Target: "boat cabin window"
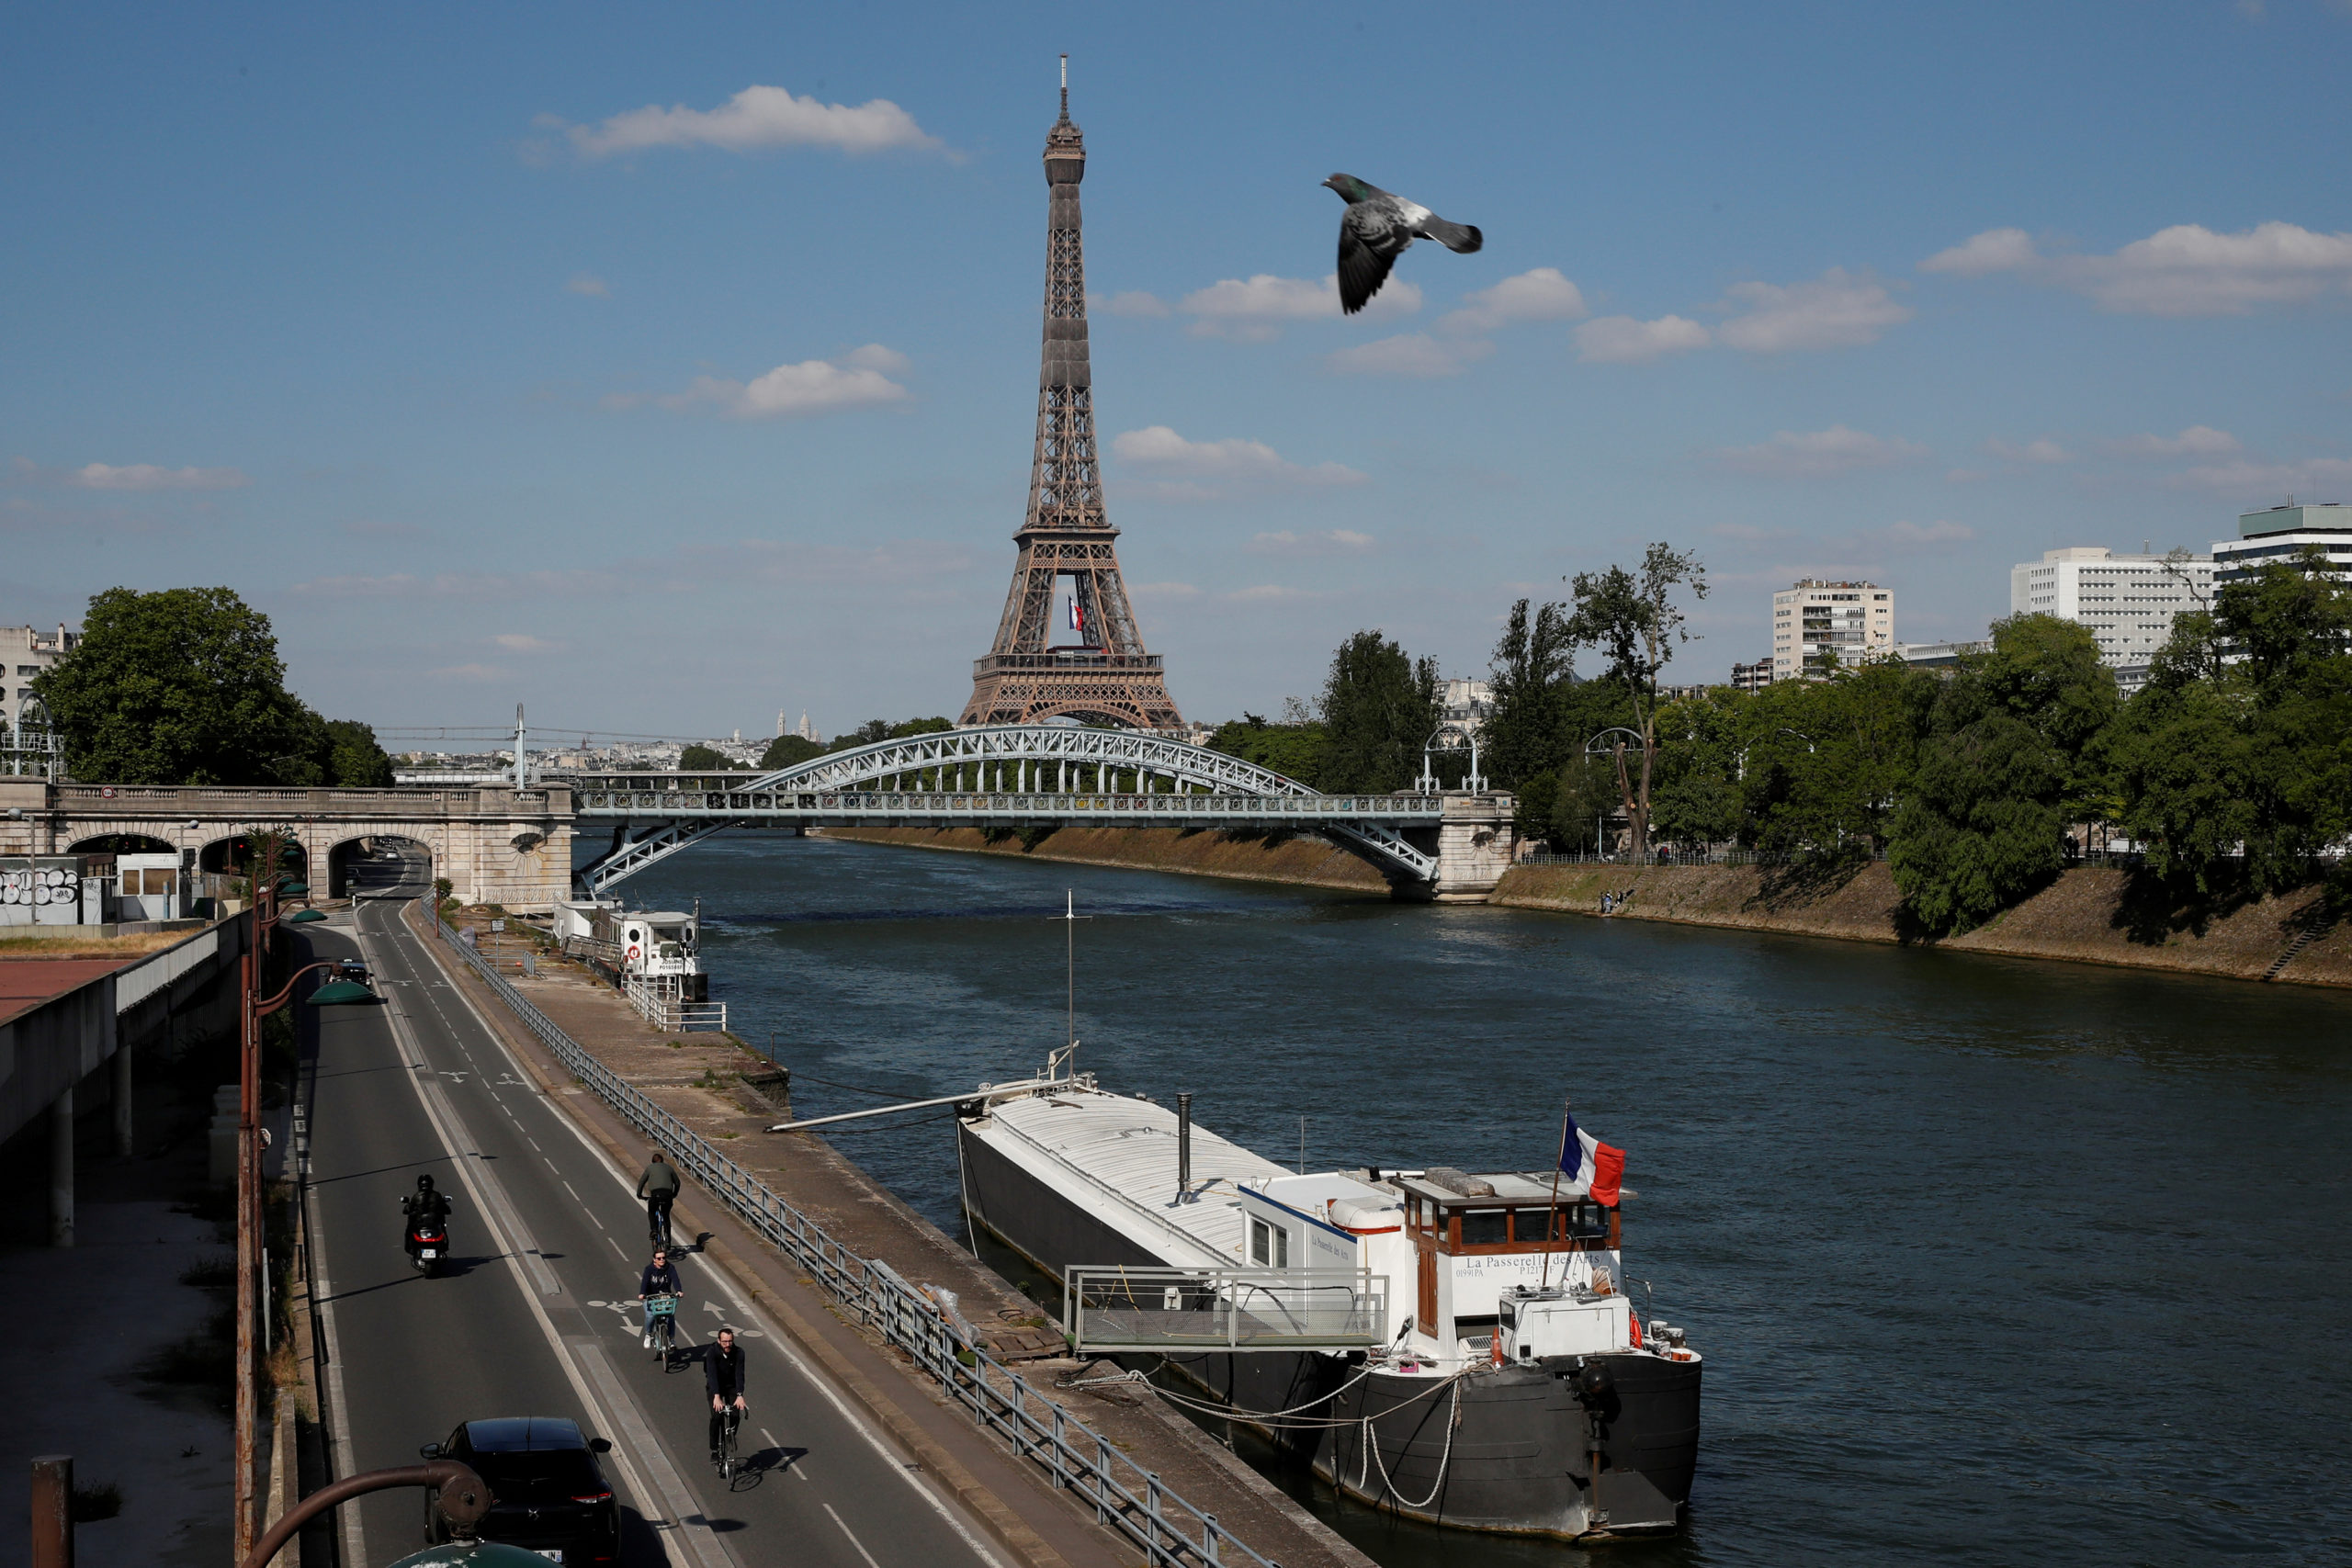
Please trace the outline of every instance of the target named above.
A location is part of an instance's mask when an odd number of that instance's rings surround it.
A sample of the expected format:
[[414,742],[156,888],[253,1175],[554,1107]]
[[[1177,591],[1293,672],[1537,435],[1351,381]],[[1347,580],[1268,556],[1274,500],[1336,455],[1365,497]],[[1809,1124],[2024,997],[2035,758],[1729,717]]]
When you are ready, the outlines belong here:
[[1483,1247],[1506,1245],[1510,1239],[1508,1225],[1509,1211],[1498,1210],[1467,1210],[1461,1212],[1458,1245],[1464,1247]]
[[1253,1217],[1250,1222],[1250,1246],[1251,1261],[1258,1266],[1277,1269],[1288,1269],[1288,1235],[1286,1230],[1277,1227],[1263,1220]]

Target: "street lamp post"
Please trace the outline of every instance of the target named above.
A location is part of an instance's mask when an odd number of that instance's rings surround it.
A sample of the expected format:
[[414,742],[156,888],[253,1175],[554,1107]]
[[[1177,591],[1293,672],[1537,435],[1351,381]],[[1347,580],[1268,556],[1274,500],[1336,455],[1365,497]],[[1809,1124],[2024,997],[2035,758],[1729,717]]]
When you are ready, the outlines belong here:
[[265,999],[259,994],[269,931],[275,925],[277,840],[272,837],[264,854],[266,874],[253,878],[254,938],[240,964],[239,1093],[236,1193],[237,1247],[236,1341],[239,1371],[235,1391],[233,1443],[235,1467],[232,1529],[234,1551],[241,1559],[253,1549],[259,1527],[259,1480],[256,1464],[260,1370],[257,1349],[261,1330],[263,1227],[259,1122],[260,1021],[285,1008],[303,976],[335,965],[334,961],[319,961],[296,969],[277,993]]

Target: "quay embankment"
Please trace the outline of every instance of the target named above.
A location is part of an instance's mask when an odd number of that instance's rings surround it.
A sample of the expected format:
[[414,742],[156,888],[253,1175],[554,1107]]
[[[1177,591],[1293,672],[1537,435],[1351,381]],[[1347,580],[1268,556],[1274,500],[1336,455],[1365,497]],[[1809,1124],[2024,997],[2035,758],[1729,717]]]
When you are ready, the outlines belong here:
[[[1521,864],[1508,870],[1487,902],[1524,909],[1597,916],[1605,892],[1628,918],[1851,941],[1932,946],[1957,951],[2125,966],[2282,983],[2352,987],[2352,919],[2326,920],[2323,891],[2315,886],[2270,897],[2226,900],[2198,911],[2150,904],[2128,872],[2106,867],[2077,867],[1979,929],[1954,937],[1926,939],[1907,927],[1888,866],[1881,861],[1830,876],[1807,876],[1770,867]],[[1061,829],[1033,841],[976,829],[846,828],[822,829],[825,836],[854,841],[1386,894],[1386,883],[1368,863],[1318,838],[1205,829],[1185,833],[1147,829]]]
[[[524,933],[490,931],[491,909],[453,915],[524,997],[593,1056],[732,1158],[855,1254],[885,1262],[909,1282],[955,1292],[961,1311],[996,1358],[1021,1371],[1033,1394],[1057,1403],[1266,1558],[1292,1568],[1374,1568],[1371,1561],[1201,1429],[1130,1384],[1061,1391],[1055,1381],[1083,1371],[1046,1313],[816,1134],[763,1132],[791,1112],[774,1064],[729,1033],[659,1032],[584,966],[555,958]],[[949,1487],[1017,1561],[1050,1568],[1131,1559],[1134,1552],[1003,1447],[978,1437],[970,1418],[773,1250],[690,1188],[673,1214],[679,1235],[708,1234],[704,1249],[910,1453]],[[635,1171],[646,1157],[642,1139],[582,1087],[471,971],[428,937],[424,946],[549,1096],[623,1168]],[[536,955],[536,975],[521,973],[523,953]],[[411,909],[412,926],[426,936],[422,912]]]
[[1386,895],[1388,884],[1370,863],[1317,836],[1211,829],[1179,829],[1063,827],[1031,841],[1015,833],[992,834],[978,828],[938,829],[882,827],[811,829],[838,840],[1198,875],[1219,876]]
[[2352,987],[2352,921],[2336,919],[2306,942],[2305,931],[2324,915],[2324,894],[2315,886],[2195,913],[2144,904],[2125,871],[2100,866],[2067,869],[2047,886],[1973,931],[1929,942],[1906,930],[1889,866],[1878,861],[1834,877],[1807,880],[1780,868],[1713,865],[1636,867],[1597,863],[1518,865],[1508,871],[1489,901],[1508,907],[1598,916],[1606,893],[1617,917],[1857,941],[1930,945],[1956,951],[2100,964],[2281,983]]

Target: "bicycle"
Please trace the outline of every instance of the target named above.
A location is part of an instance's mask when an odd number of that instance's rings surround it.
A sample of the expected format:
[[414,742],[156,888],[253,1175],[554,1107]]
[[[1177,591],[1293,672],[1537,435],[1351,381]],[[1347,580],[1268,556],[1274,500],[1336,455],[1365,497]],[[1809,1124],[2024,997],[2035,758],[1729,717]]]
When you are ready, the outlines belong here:
[[653,1339],[655,1355],[667,1368],[672,1365],[675,1340],[675,1315],[679,1298],[674,1293],[655,1293],[645,1298],[648,1318],[648,1332]]
[[649,1236],[651,1246],[656,1248],[668,1248],[673,1246],[671,1214],[672,1194],[657,1193],[648,1199]]
[[731,1481],[741,1469],[738,1456],[736,1432],[745,1412],[730,1404],[726,1407],[719,1427],[719,1443],[715,1467],[720,1479]]

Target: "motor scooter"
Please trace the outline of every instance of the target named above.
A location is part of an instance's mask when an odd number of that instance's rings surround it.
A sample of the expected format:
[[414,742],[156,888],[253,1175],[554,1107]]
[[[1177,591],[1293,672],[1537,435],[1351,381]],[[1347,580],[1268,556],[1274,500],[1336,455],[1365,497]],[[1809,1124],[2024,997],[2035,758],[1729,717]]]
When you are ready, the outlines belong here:
[[430,1216],[413,1217],[406,1225],[406,1247],[414,1268],[421,1273],[431,1276],[437,1272],[440,1260],[447,1255],[447,1235],[446,1220]]

